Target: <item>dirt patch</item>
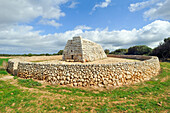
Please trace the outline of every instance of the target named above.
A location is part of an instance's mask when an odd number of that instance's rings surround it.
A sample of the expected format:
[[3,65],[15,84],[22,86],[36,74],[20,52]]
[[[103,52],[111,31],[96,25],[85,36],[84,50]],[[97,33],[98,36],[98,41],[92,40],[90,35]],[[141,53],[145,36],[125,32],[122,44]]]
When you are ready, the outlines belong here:
[[162,82],[164,82],[170,78],[169,76],[164,77],[161,81]]
[[32,62],[37,63],[35,62],[40,63],[45,63],[60,64],[110,64],[114,63],[127,62],[138,62],[141,60],[130,59],[116,58],[112,57],[108,57],[104,59],[96,60],[96,61],[81,63],[83,62],[70,62],[62,61],[62,55],[59,55],[55,56],[41,56],[25,57],[17,57],[22,61]]
[[7,76],[2,76],[4,77],[0,78],[0,80],[4,80],[4,81],[8,80],[13,79],[14,76],[6,75]]
[[4,57],[0,56],[0,58],[12,58],[10,57]]

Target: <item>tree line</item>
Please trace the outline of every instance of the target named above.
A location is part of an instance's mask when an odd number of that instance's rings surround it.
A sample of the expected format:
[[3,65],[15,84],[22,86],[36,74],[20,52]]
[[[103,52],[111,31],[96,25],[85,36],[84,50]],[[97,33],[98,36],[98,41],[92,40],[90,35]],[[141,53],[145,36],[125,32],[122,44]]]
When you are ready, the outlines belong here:
[[60,50],[60,51],[57,52],[59,53],[48,54],[50,53],[40,54],[34,54],[30,53],[26,54],[0,54],[0,56],[31,56],[29,57],[34,56],[49,56],[58,55],[62,55],[63,51],[64,50]]
[[164,42],[160,43],[158,46],[153,49],[145,45],[139,45],[131,47],[130,47],[127,49],[116,49],[115,51],[111,51],[111,52],[109,51],[111,50],[107,49],[104,50],[106,54],[110,54],[123,55],[147,55],[160,57],[158,58],[164,61],[168,60],[170,57],[170,37],[167,38],[166,39],[165,37]]

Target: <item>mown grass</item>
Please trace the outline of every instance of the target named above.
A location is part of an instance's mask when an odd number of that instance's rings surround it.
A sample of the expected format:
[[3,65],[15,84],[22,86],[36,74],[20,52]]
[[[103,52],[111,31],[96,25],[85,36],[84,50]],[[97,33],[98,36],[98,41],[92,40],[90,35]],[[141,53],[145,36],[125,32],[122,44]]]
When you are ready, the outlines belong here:
[[31,79],[18,79],[18,84],[19,84],[25,87],[32,88],[37,86],[41,86],[42,84],[38,82],[34,81]]
[[[92,90],[81,88],[77,88],[58,86],[47,85],[43,86],[37,82],[36,82],[31,79],[27,79],[23,80],[16,77],[10,81],[0,81],[0,112],[84,112],[97,112],[101,113],[116,112],[154,112],[152,113],[159,112],[169,112],[170,108],[170,99],[169,95],[170,91],[169,89],[170,81],[169,77],[170,75],[170,63],[165,62],[161,62],[161,67],[162,69],[161,74],[153,78],[149,81],[129,86],[121,87],[116,89],[99,91],[100,90]],[[15,80],[17,86],[14,86],[14,84],[10,84],[10,82],[14,82]]]

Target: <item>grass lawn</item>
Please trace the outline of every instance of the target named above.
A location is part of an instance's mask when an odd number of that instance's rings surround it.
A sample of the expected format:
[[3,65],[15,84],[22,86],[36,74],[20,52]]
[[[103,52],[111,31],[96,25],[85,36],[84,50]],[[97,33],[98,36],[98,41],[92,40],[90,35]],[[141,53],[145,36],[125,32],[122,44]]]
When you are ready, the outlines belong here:
[[2,64],[4,60],[5,61],[8,62],[9,58],[2,58],[4,59],[0,59],[0,76],[1,78],[3,75],[7,75],[8,74],[5,69],[1,68],[2,66],[3,68]]
[[[146,82],[124,87],[116,88],[118,89],[98,91],[100,90],[93,90],[82,88],[77,88],[58,86],[54,86],[46,84],[42,84],[35,81],[29,79],[25,80],[21,79],[15,76],[14,79],[4,80],[0,80],[0,112],[40,112],[83,112],[81,113],[88,112],[97,112],[101,113],[114,112],[129,112],[127,113],[136,112],[154,112],[152,113],[159,112],[170,112],[170,78],[169,80],[170,74],[170,63],[166,62],[161,62],[161,66],[162,70],[160,75],[151,79],[152,80]],[[7,75],[3,75],[2,78]]]
[[3,61],[4,61],[8,62],[9,58],[5,58],[1,59],[0,57],[0,66],[2,66]]

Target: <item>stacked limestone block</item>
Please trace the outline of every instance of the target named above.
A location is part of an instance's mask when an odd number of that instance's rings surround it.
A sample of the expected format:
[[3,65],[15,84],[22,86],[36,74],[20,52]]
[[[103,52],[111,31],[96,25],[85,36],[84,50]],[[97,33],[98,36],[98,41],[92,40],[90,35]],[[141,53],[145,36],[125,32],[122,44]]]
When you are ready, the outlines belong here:
[[10,74],[17,75],[18,63],[20,60],[18,59],[9,59],[8,61],[8,65],[7,70]]
[[92,61],[105,58],[107,57],[103,49],[100,45],[88,40],[83,39],[79,36],[77,37],[73,37],[73,40],[68,40],[68,41],[63,52],[63,60],[68,61],[85,62]]
[[[59,84],[64,85],[68,84],[74,86],[97,86],[101,87],[108,86],[113,86],[113,87],[131,84],[137,83],[141,81],[148,80],[152,77],[158,75],[160,70],[160,67],[158,58],[149,56],[150,57],[140,56],[135,56],[135,58],[137,58],[148,59],[143,61],[137,62],[133,62],[129,63],[129,62],[125,63],[109,64],[74,64],[70,65],[66,64],[44,64],[40,63],[22,62],[21,61],[18,63],[17,72],[17,76],[24,78],[32,78],[41,80],[45,80],[53,84]],[[127,58],[134,58],[134,56],[127,56]],[[125,55],[121,56],[117,56],[120,57],[125,57]],[[12,61],[11,59],[10,64]]]

